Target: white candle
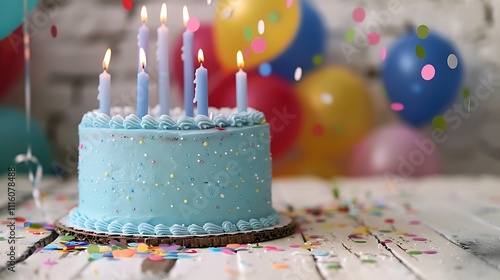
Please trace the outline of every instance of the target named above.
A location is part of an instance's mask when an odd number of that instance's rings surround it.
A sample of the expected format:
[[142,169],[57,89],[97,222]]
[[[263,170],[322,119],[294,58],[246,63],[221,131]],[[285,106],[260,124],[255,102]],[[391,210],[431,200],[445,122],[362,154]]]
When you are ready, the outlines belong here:
[[147,64],[146,61],[146,56],[144,50],[140,48],[140,55],[142,70],[138,75],[137,82],[137,109],[136,113],[139,118],[141,118],[148,114],[148,108],[149,80],[149,76],[144,70]]
[[[149,29],[146,25],[146,24],[148,17],[147,10],[145,6],[142,6],[141,13],[142,26],[139,28],[138,37],[138,49],[144,49],[144,51],[146,55],[146,57],[148,56],[149,44]],[[139,74],[142,70],[142,64],[140,60],[140,56],[139,54],[138,71]],[[146,73],[148,72],[147,65],[145,69],[144,69]]]
[[169,65],[169,30],[165,25],[167,17],[167,8],[165,2],[161,8],[160,16],[161,22],[161,26],[157,29],[158,39],[158,43],[157,56],[159,76],[158,79],[158,89],[160,108],[160,115],[168,115],[170,107],[170,88]]
[[244,63],[243,56],[241,51],[238,51],[237,56],[237,64],[240,69],[236,74],[236,95],[238,112],[243,112],[247,111],[248,107],[248,95],[247,80],[247,76],[246,72],[243,71]]
[[[193,51],[193,47],[194,33],[187,29],[183,34],[183,43],[182,50],[184,82],[184,101],[185,115],[193,118],[193,106],[194,84],[193,82],[194,78],[194,70]],[[183,8],[183,15],[184,25],[186,26],[189,19],[189,15],[186,5]]]
[[98,92],[99,90],[98,98],[100,106],[99,105],[100,112],[105,114],[110,115],[110,106],[111,94],[110,90],[111,84],[111,75],[107,71],[109,64],[111,56],[111,50],[107,49],[102,63],[103,67],[103,72],[99,76],[99,81]]
[[196,77],[194,81],[196,85],[195,92],[195,97],[197,104],[197,115],[203,115],[208,116],[208,73],[207,69],[203,67],[203,63],[204,59],[203,51],[200,49],[198,53],[198,59],[200,66],[196,71]]

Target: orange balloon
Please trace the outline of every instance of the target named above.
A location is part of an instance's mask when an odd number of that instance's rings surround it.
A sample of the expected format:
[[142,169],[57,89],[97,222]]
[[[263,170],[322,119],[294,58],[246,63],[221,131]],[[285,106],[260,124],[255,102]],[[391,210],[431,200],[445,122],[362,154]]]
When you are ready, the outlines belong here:
[[301,80],[297,85],[297,92],[302,108],[302,130],[297,144],[305,155],[310,157],[319,155],[323,157],[346,155],[351,151],[355,143],[360,140],[371,130],[373,123],[373,111],[371,99],[361,79],[350,71],[344,68],[328,66],[314,71]]
[[[274,0],[220,0],[217,6],[214,24],[214,36],[217,56],[224,70],[238,70],[236,55],[239,50],[243,51],[245,68],[253,68],[264,62],[269,61],[283,52],[291,42],[297,33],[300,22],[300,5],[297,0],[291,1],[291,5],[287,8],[287,1],[283,0],[278,1]],[[258,28],[260,20],[263,23]],[[261,35],[259,29],[264,32]]]

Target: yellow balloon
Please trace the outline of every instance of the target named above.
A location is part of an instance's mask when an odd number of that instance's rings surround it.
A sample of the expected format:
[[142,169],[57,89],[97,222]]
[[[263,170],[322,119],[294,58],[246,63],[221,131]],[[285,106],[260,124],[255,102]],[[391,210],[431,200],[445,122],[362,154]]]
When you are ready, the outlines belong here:
[[[259,65],[260,63],[268,61],[282,53],[294,37],[298,29],[300,21],[300,7],[297,0],[293,1],[290,7],[286,7],[288,1],[282,0],[220,0],[216,11],[216,15],[214,23],[214,31],[215,49],[222,67],[226,70],[233,70],[238,69],[236,58],[237,53],[240,49],[245,56],[244,62],[245,67],[252,68]],[[261,20],[264,24],[258,27]],[[263,34],[258,33],[263,30]]]
[[316,70],[305,77],[296,85],[302,111],[302,125],[298,145],[304,153],[313,155],[332,156],[345,155],[349,153],[357,141],[361,140],[364,135],[371,130],[374,118],[371,98],[362,80],[352,72],[344,68],[329,66]]

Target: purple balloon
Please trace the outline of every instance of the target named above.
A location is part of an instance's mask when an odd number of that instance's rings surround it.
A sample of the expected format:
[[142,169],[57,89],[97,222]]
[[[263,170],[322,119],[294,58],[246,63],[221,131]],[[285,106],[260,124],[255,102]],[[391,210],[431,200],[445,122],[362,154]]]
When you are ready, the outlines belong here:
[[351,176],[365,176],[386,175],[392,178],[400,178],[424,176],[439,173],[441,165],[439,154],[436,144],[431,137],[427,137],[425,134],[414,128],[403,124],[389,124],[375,130],[369,135],[354,147],[350,161],[349,172]]

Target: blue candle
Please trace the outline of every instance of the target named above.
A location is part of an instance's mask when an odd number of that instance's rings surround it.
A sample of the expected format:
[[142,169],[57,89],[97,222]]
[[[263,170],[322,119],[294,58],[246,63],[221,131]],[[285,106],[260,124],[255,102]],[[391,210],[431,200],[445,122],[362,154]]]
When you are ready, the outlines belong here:
[[99,90],[98,98],[100,106],[99,105],[100,112],[105,114],[110,115],[110,105],[111,95],[110,91],[111,85],[111,75],[107,71],[109,64],[111,56],[111,50],[107,48],[103,61],[103,72],[99,76],[99,81],[98,92]]
[[144,51],[141,47],[140,52],[140,58],[142,67],[142,71],[138,74],[137,83],[137,108],[136,115],[141,118],[148,114],[148,102],[149,80],[149,76],[144,70],[146,66],[146,56]]
[[[147,57],[148,56],[149,44],[149,29],[146,25],[147,20],[148,18],[147,11],[145,6],[142,6],[141,13],[142,26],[139,28],[138,37],[138,45],[139,51],[142,47]],[[142,65],[139,57],[138,66],[138,72],[139,74],[142,70]],[[145,69],[146,74],[148,71],[147,65]]]
[[169,30],[165,25],[167,14],[166,4],[162,4],[160,16],[161,22],[161,26],[157,29],[158,39],[158,43],[157,56],[159,76],[158,79],[158,89],[160,108],[160,115],[168,115],[170,107],[170,88],[169,65],[169,43],[168,45]]
[[197,103],[197,115],[203,115],[208,116],[208,73],[207,69],[203,67],[204,56],[203,55],[203,51],[200,49],[198,53],[198,60],[200,63],[200,67],[196,71],[196,77],[194,81],[196,85],[195,95],[195,99]]
[[240,69],[236,74],[236,95],[238,112],[243,112],[247,111],[248,107],[248,95],[247,78],[247,74],[243,71],[244,63],[243,56],[241,52],[242,51],[238,51],[237,56],[237,62],[238,66]]
[[[186,29],[187,30],[183,33],[183,37],[182,56],[183,60],[184,88],[184,101],[185,115],[193,118],[193,105],[194,85],[193,81],[194,79],[193,42],[194,36],[192,32]],[[183,8],[183,13],[184,25],[186,26],[189,19],[188,11],[186,5]]]

